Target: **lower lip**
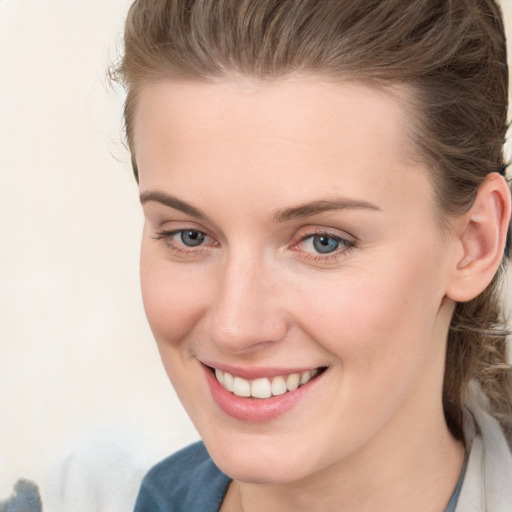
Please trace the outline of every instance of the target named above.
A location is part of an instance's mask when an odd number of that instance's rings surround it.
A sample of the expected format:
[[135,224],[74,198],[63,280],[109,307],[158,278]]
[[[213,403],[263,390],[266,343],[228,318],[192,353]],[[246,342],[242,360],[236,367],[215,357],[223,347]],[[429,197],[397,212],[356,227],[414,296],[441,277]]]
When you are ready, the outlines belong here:
[[286,413],[302,400],[323,376],[323,372],[311,380],[306,384],[293,391],[289,391],[281,395],[275,396],[265,399],[260,399],[252,397],[240,397],[228,391],[220,385],[212,371],[207,367],[202,365],[210,391],[214,400],[220,409],[228,415],[238,420],[255,423],[260,423],[270,421],[279,417]]

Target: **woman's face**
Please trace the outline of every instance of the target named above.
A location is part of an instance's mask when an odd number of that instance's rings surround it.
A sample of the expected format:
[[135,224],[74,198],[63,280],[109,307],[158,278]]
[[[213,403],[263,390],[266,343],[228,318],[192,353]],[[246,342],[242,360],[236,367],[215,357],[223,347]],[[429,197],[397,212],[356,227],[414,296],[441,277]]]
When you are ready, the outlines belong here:
[[137,105],[134,136],[145,220],[141,260],[142,291],[147,315],[167,373],[217,465],[233,478],[250,482],[291,482],[327,469],[384,453],[413,432],[421,432],[442,415],[441,400],[444,345],[453,304],[445,296],[455,255],[454,241],[440,230],[427,168],[411,162],[406,119],[397,97],[357,83],[327,83],[317,79],[300,77],[263,84],[237,81],[209,84],[164,81],[144,87]]

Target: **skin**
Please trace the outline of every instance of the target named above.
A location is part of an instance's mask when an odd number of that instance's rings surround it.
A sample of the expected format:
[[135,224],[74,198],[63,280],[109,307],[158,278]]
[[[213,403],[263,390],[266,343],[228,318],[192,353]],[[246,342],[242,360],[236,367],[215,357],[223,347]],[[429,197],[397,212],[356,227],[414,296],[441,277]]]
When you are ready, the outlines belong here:
[[[427,166],[412,158],[404,107],[399,94],[389,94],[358,83],[329,83],[313,77],[295,77],[268,83],[253,83],[238,79],[211,84],[165,81],[146,85],[140,92],[133,129],[145,221],[141,257],[141,280],[145,309],[167,373],[217,466],[234,479],[221,510],[314,511],[442,511],[458,481],[465,448],[450,436],[444,420],[441,397],[446,336],[454,305],[449,292],[455,289],[454,274],[463,256],[460,241],[461,224],[454,223],[449,233],[441,229]],[[234,419],[220,410],[209,392],[201,362],[216,362],[246,368],[327,368],[304,398],[282,416],[267,422],[251,423]],[[276,212],[307,203],[334,198],[364,203],[372,207],[344,207],[278,220]],[[312,242],[316,232],[346,239],[333,254],[318,254]],[[198,230],[207,235],[202,246],[185,246],[176,230]],[[155,199],[155,192],[174,196],[202,213],[174,208]]]

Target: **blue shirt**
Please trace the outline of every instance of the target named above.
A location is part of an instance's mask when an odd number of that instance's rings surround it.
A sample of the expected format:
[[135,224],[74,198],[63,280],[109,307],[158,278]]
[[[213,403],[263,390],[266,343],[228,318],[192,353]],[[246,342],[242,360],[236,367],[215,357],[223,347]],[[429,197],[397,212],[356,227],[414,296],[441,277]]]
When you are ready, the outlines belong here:
[[203,442],[197,442],[179,451],[153,467],[143,479],[135,506],[134,512],[218,512],[230,483],[231,479],[216,467],[205,448]]

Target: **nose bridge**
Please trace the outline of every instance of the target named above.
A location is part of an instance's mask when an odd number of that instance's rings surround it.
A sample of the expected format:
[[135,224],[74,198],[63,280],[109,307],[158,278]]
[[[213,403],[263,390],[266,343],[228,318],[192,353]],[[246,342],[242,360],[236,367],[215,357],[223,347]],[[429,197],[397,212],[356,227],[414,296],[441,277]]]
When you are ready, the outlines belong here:
[[237,251],[232,250],[227,257],[218,280],[218,288],[214,306],[211,311],[212,315],[211,330],[210,334],[215,342],[222,350],[234,352],[242,352],[262,343],[277,342],[285,336],[287,329],[287,320],[279,300],[279,296],[276,286],[274,269],[261,257],[246,248]]

